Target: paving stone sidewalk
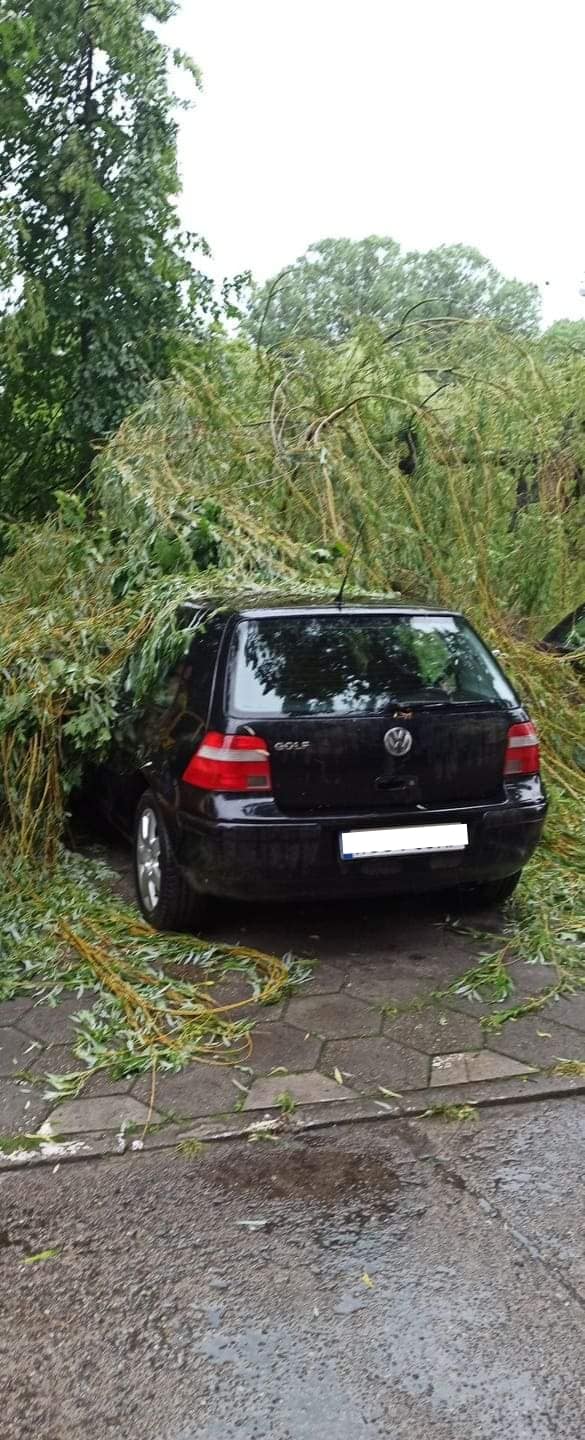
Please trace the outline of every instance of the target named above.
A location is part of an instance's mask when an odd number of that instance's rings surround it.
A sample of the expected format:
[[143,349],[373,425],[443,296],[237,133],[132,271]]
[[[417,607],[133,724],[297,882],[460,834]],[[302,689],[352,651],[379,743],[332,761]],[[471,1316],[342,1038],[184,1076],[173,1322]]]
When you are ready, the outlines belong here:
[[[381,1106],[389,1102],[384,1090],[405,1098],[428,1090],[428,1104],[473,1090],[474,1097],[494,1081],[515,1085],[553,1067],[559,1059],[585,1061],[585,995],[568,998],[492,1033],[479,1025],[486,1006],[457,997],[393,1016],[381,1008],[393,1001],[402,1007],[447,984],[472,964],[477,953],[468,937],[443,926],[437,913],[417,905],[415,914],[404,905],[395,907],[303,908],[259,913],[233,909],[222,928],[222,937],[282,953],[288,949],[317,958],[314,973],[301,992],[275,1007],[249,1008],[258,1018],[248,1070],[195,1064],[176,1076],[158,1076],[152,1108],[150,1077],[113,1083],[101,1075],[91,1078],[79,1098],[59,1103],[45,1099],[46,1075],[81,1068],[72,1051],[74,1013],[91,1006],[91,996],[65,998],[54,1008],[23,998],[0,1004],[0,1137],[33,1134],[47,1121],[58,1135],[88,1135],[144,1126],[149,1118],[153,1125],[269,1110],[286,1090],[298,1106],[347,1102],[367,1097]],[[517,961],[514,973],[519,994],[541,990],[553,978],[544,966],[529,967]],[[215,994],[218,1001],[246,998],[246,987],[233,977]]]

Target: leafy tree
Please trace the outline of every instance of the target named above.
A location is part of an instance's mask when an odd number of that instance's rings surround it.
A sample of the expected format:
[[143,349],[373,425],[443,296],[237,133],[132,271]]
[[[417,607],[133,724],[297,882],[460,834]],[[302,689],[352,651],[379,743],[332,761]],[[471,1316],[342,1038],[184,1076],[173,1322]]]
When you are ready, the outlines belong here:
[[530,336],[537,333],[540,314],[540,300],[537,286],[504,277],[478,250],[462,245],[442,246],[427,252],[410,254],[405,257],[405,270],[412,301],[426,300],[428,305],[423,314],[486,318],[493,320],[505,331],[512,334]]
[[[177,6],[173,0],[18,0],[0,0],[3,13],[0,37],[0,285],[0,512],[24,515],[46,508],[55,486],[66,487],[82,479],[100,442],[142,396],[149,379],[169,373],[181,327],[193,327],[210,285],[193,267],[194,238],[181,234],[177,217],[176,100],[168,84],[169,51],[149,23],[169,20]],[[198,79],[194,64],[177,51],[171,58]]]
[[585,356],[585,319],[561,319],[552,324],[542,335],[540,343],[541,350],[546,358],[551,360],[563,358],[569,359],[573,356]]
[[361,320],[373,320],[389,331],[398,326],[410,307],[426,302],[418,312],[419,317],[483,317],[493,319],[506,331],[525,336],[536,333],[539,319],[538,287],[506,278],[476,250],[461,245],[445,246],[426,252],[403,253],[395,240],[371,235],[364,240],[328,239],[313,245],[287,271],[253,291],[245,328],[253,338],[271,346],[289,338],[306,336],[337,342],[347,337]]

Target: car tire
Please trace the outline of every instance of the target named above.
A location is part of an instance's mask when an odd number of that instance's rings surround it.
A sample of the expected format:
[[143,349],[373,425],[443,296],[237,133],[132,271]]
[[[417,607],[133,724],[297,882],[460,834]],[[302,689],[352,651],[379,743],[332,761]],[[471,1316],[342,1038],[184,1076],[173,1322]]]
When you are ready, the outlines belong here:
[[457,890],[457,897],[461,905],[470,908],[486,909],[503,905],[513,894],[520,880],[522,871],[520,871],[501,879],[481,882]]
[[147,789],[142,795],[136,808],[133,847],[134,872],[136,895],[139,907],[146,921],[159,931],[179,931],[191,929],[199,924],[204,915],[205,899],[194,892],[182,874],[175,860],[167,827],[159,804],[153,792]]

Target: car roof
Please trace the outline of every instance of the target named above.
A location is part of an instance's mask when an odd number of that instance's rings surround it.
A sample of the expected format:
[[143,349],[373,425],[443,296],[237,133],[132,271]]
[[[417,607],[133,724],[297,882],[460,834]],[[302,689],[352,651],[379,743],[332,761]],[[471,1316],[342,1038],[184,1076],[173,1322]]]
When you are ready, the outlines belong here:
[[287,616],[302,615],[330,615],[334,613],[338,615],[364,615],[376,613],[416,614],[433,615],[453,615],[454,611],[442,609],[435,609],[424,606],[414,606],[407,604],[394,604],[382,601],[359,604],[344,603],[340,606],[333,601],[328,604],[316,604],[298,603],[256,607],[247,606],[239,611],[243,618],[265,618],[279,614]]
[[274,615],[327,615],[333,612],[343,614],[362,615],[379,612],[386,613],[440,615],[459,615],[458,611],[450,607],[435,607],[380,596],[355,598],[338,604],[335,597],[328,598],[321,595],[316,597],[293,595],[252,595],[247,594],[227,599],[211,596],[193,599],[185,603],[184,608],[195,613],[219,610],[230,616],[235,615],[252,619],[267,618]]

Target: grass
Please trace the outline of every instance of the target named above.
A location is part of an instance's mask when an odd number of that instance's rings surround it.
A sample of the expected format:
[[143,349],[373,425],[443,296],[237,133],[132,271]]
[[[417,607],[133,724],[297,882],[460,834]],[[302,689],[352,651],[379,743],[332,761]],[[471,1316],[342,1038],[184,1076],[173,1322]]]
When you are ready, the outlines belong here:
[[151,1121],[146,1124],[123,1120],[119,1134],[125,1138],[159,1134],[166,1129],[179,1123],[189,1123],[191,1116],[179,1116],[174,1112],[167,1112],[162,1120],[155,1122]]
[[183,1157],[191,1160],[196,1159],[201,1159],[205,1153],[206,1147],[203,1142],[191,1137],[188,1137],[177,1143],[177,1152]]
[[575,1060],[559,1059],[557,1063],[549,1069],[548,1073],[557,1076],[561,1076],[585,1078],[585,1062]]
[[475,1120],[479,1119],[477,1110],[473,1105],[469,1104],[458,1105],[456,1104],[437,1104],[431,1106],[423,1112],[421,1118],[430,1118],[450,1122],[462,1122],[468,1120]]
[[[0,1137],[0,1154],[9,1156],[18,1152],[37,1152],[43,1143],[46,1143],[47,1137],[33,1135],[27,1134],[19,1135]],[[52,1141],[57,1137],[51,1136]]]
[[276,1097],[275,1105],[281,1110],[283,1115],[291,1115],[297,1110],[297,1103],[290,1092],[284,1091]]

